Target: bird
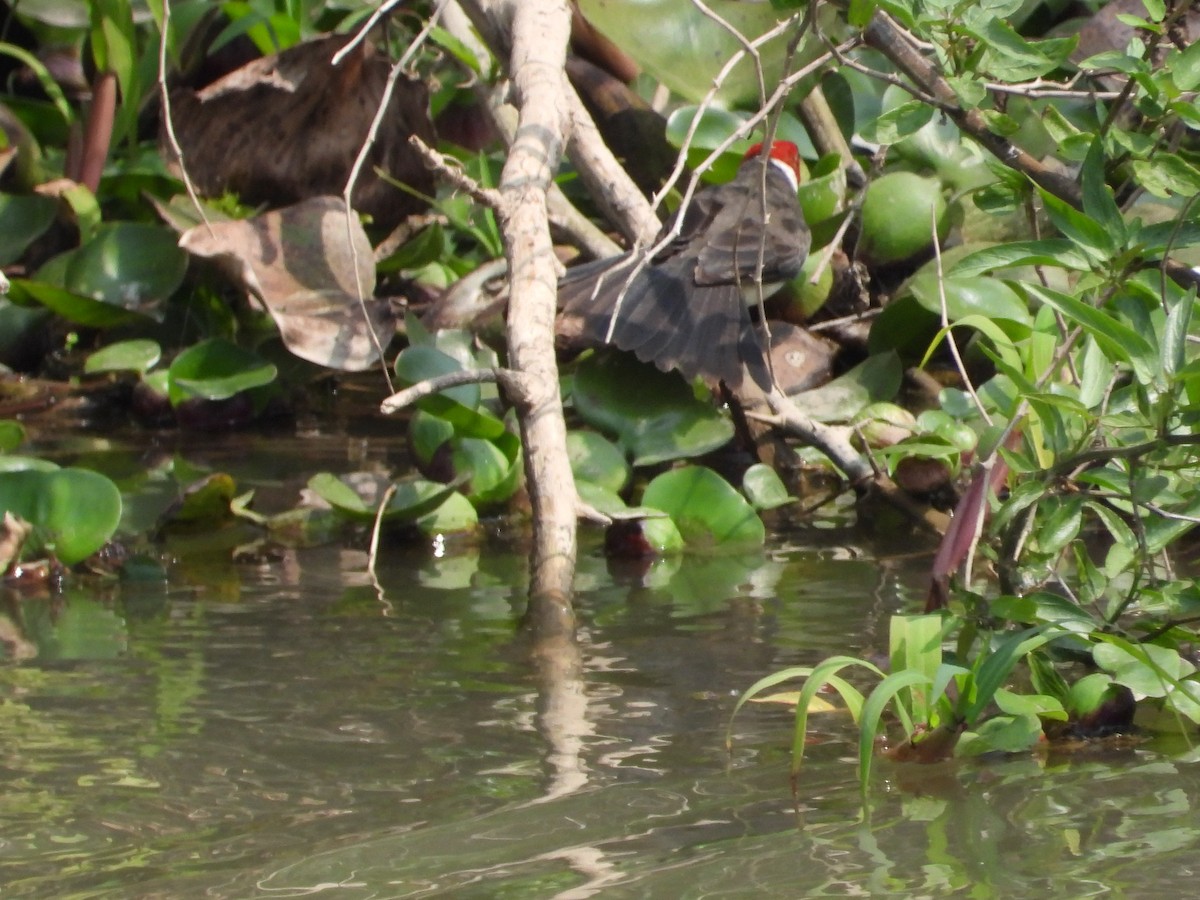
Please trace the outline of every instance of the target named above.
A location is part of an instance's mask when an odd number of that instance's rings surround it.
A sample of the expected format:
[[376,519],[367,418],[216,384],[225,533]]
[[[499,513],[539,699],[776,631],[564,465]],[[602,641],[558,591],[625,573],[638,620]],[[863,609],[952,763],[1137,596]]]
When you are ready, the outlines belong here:
[[748,308],[800,273],[812,240],[797,197],[800,175],[799,152],[794,142],[774,141],[765,151],[762,142],[749,148],[733,181],[698,191],[689,204],[664,225],[654,245],[570,268],[559,281],[558,296],[564,315],[578,317],[581,336],[588,343],[612,344],[665,371],[677,370],[690,380],[700,377],[713,386],[722,382],[735,393],[742,387],[744,371],[766,392],[770,389],[771,377],[763,347]]

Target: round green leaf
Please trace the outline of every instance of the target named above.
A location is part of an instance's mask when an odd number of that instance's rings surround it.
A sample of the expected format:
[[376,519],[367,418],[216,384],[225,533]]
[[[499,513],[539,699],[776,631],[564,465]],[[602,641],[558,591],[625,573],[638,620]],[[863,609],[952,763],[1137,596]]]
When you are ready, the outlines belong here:
[[702,455],[727,444],[733,435],[733,425],[708,402],[697,399],[690,386],[679,375],[663,373],[651,365],[639,362],[631,353],[601,353],[582,362],[576,369],[572,394],[576,411],[588,424],[616,435],[621,448],[632,457],[634,465],[645,465]]
[[129,310],[144,311],[169,297],[182,283],[187,264],[187,254],[177,246],[178,237],[167,227],[142,223],[122,222],[100,227],[93,239],[71,253],[66,263],[63,287],[75,293]]
[[187,349],[176,358],[168,370],[168,395],[173,406],[189,399],[224,400],[244,391],[270,384],[276,379],[277,368],[252,352],[239,347],[223,339],[210,339]]
[[465,438],[457,440],[451,453],[456,476],[467,479],[467,497],[477,505],[502,503],[514,494],[519,483],[518,454],[507,454],[496,442],[473,438]]
[[418,409],[413,415],[409,424],[409,440],[410,448],[419,463],[426,466],[431,462],[437,450],[454,437],[454,428],[452,424],[443,419]]
[[58,464],[39,458],[5,454],[0,456],[0,472],[39,471],[53,471],[59,468]]
[[584,480],[618,494],[627,485],[631,468],[618,447],[596,432],[574,431],[567,435],[567,451],[573,473],[576,479]]
[[759,463],[750,467],[743,475],[743,492],[755,509],[760,510],[774,509],[793,502],[794,498],[789,495],[786,487],[774,469],[767,465]]
[[742,495],[712,470],[696,466],[687,466],[658,475],[647,487],[642,500],[643,505],[666,512],[671,517],[689,545],[707,546],[761,544],[765,539],[765,529],[758,515]]
[[90,470],[66,468],[49,471],[30,470],[0,473],[0,511],[8,511],[30,522],[43,534],[45,544],[51,547],[62,562],[71,565],[86,558],[101,548],[118,528],[122,510],[122,497],[116,485],[106,477]]
[[424,534],[430,536],[453,534],[468,534],[477,530],[479,522],[477,512],[469,499],[459,492],[453,492],[434,510],[418,518],[416,524],[418,529]]
[[119,371],[132,371],[142,374],[155,366],[161,358],[161,348],[156,341],[146,339],[135,339],[116,343],[103,348],[90,355],[85,362],[84,371],[88,374]]
[[[353,473],[337,476],[330,473],[320,473],[309,479],[307,487],[340,512],[352,518],[365,521],[373,521],[383,495],[392,483],[390,479],[371,473]],[[445,485],[419,478],[412,478],[395,482],[396,489],[384,513],[383,519],[414,519],[435,509],[454,489],[454,485]]]

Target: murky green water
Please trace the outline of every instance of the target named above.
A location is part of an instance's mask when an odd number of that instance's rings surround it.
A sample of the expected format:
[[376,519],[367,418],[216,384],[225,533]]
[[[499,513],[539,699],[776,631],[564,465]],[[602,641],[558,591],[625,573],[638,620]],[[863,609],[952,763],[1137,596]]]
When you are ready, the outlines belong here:
[[[610,570],[594,547],[581,562],[581,678],[551,685],[538,678],[515,624],[524,600],[524,559],[497,541],[437,558],[428,548],[393,546],[372,586],[361,551],[330,547],[233,562],[225,548],[172,565],[170,583],[124,584],[100,599],[73,590],[52,617],[43,600],[8,601],[42,654],[35,661],[0,664],[0,882],[4,897],[537,897],[1092,896],[1190,896],[1200,861],[1198,768],[1161,743],[1048,760],[1027,757],[921,768],[880,766],[863,821],[850,724],[837,714],[819,719],[796,814],[786,784],[790,715],[782,708],[756,705],[738,718],[732,760],[724,751],[724,731],[736,694],[766,672],[833,653],[878,650],[889,613],[919,605],[919,560],[901,563],[849,531],[792,532],[753,557],[663,564],[646,575]],[[271,474],[288,442],[272,438],[250,467],[263,490],[291,496],[297,485]],[[248,458],[244,446],[219,441],[189,451],[213,466]],[[344,440],[334,454],[360,465]]]

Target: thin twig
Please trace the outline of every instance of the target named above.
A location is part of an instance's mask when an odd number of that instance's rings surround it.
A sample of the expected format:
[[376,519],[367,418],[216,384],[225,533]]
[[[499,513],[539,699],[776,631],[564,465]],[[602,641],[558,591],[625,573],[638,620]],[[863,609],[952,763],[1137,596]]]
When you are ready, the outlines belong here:
[[[412,58],[424,44],[450,0],[440,0],[429,19],[398,60],[392,65],[380,100],[364,141],[352,166],[342,196],[344,206],[347,243],[351,250],[356,296],[370,335],[380,359],[380,369],[390,390],[394,391],[394,386],[385,356],[385,348],[374,328],[370,326],[370,316],[366,306],[366,291],[360,276],[360,262],[353,237],[353,230],[355,213],[352,204],[352,196],[363,167],[376,142],[381,125],[388,111],[397,81]],[[369,21],[351,41],[354,45],[366,32]],[[334,56],[334,64],[344,58],[344,52]]]
[[167,67],[167,50],[170,21],[170,13],[171,3],[167,0],[162,3],[162,19],[159,44],[159,62],[157,84],[159,90],[164,129],[171,149],[178,163],[181,179],[191,202],[212,238],[216,236],[211,223],[201,202],[193,182],[188,174],[183,151],[174,127],[166,75]]

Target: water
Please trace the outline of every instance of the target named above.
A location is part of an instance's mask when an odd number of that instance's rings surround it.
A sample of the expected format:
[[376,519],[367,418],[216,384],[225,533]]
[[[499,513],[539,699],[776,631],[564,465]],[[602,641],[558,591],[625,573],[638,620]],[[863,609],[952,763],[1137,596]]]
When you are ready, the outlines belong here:
[[[752,704],[735,721],[733,755],[723,748],[729,715],[740,691],[768,672],[838,653],[876,653],[884,644],[888,614],[920,605],[920,557],[904,559],[848,528],[790,531],[758,555],[661,563],[646,573],[609,569],[589,532],[580,568],[581,674],[577,680],[542,679],[516,626],[524,599],[524,555],[497,539],[437,556],[427,546],[391,545],[372,584],[361,550],[332,546],[274,554],[180,551],[167,581],[70,591],[53,610],[47,599],[7,599],[7,611],[40,648],[37,660],[0,664],[0,879],[5,897],[681,897],[895,896],[902,897],[1182,896],[1190,894],[1200,861],[1196,827],[1200,780],[1185,748],[1150,742],[1129,747],[922,767],[879,764],[863,816],[852,726],[840,713],[816,717],[796,810],[787,784],[790,710]],[[200,454],[214,466],[238,454],[219,440]],[[280,476],[273,490],[291,497],[296,485]]]

